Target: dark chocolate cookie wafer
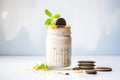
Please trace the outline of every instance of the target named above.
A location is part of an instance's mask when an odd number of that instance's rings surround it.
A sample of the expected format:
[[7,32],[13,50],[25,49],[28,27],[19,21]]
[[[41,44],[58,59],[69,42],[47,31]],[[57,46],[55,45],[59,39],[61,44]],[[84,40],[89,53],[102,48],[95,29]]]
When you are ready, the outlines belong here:
[[95,66],[93,63],[91,64],[88,63],[88,64],[79,63],[78,66]]
[[79,68],[94,68],[94,66],[79,66]]
[[79,70],[94,70],[94,68],[79,68]]
[[97,74],[97,71],[95,70],[86,70],[85,73],[88,74]]
[[85,60],[81,61],[78,61],[78,63],[95,63],[95,61],[89,60],[83,61]]
[[58,28],[62,28],[66,26],[66,22],[64,18],[59,18],[56,20],[56,24]]
[[86,70],[90,70],[95,68],[92,66],[79,66],[79,69]]
[[80,63],[78,64],[89,65],[93,65],[95,63]]
[[112,68],[110,67],[96,67],[95,70],[98,71],[112,71]]

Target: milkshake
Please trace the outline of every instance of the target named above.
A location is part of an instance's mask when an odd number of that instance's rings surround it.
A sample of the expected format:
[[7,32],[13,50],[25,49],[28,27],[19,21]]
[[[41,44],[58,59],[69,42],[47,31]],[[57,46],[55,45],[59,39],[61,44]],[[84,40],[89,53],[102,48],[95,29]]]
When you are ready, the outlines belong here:
[[46,33],[47,33],[46,38],[46,55],[47,67],[50,68],[54,68],[52,69],[58,68],[62,68],[69,67],[71,63],[71,27],[66,25],[66,22],[64,18],[60,18],[60,14],[57,14],[53,15],[50,11],[46,9],[45,12],[45,14],[50,18],[46,19],[45,24],[46,25],[48,26]]
[[56,68],[69,67],[71,63],[71,30],[66,28],[66,27],[64,28],[53,29],[49,29],[47,30],[46,43],[46,54],[47,62],[47,66],[51,68]]

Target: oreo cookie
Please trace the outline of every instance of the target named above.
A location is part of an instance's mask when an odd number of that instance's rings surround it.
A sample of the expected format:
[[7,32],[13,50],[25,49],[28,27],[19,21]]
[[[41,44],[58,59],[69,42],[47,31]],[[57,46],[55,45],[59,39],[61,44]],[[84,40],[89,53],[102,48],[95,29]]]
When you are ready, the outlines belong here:
[[95,70],[98,71],[112,71],[112,68],[110,67],[96,67]]
[[79,68],[94,68],[94,66],[79,66]]
[[56,22],[55,26],[56,24],[58,28],[64,28],[66,26],[66,22],[64,18],[58,18],[56,21]]
[[79,63],[78,66],[96,66],[92,63],[93,64],[89,63],[91,64],[87,63],[88,64]]
[[78,61],[79,64],[78,65],[80,69],[85,70],[90,70],[94,69],[95,64],[94,66],[95,61],[89,60],[85,60],[83,61]]
[[83,61],[78,61],[78,63],[95,63],[95,61],[90,60],[87,60]]
[[71,69],[74,70],[84,70],[86,74],[97,74],[97,71],[107,72],[108,71],[112,71],[112,68],[110,67],[95,67],[94,62],[95,64],[95,61],[89,60],[84,60],[80,61],[76,61],[78,62],[78,66]]
[[97,74],[97,71],[95,70],[86,70],[85,73],[88,74]]
[[79,66],[79,69],[86,70],[90,70],[95,68],[92,66]]

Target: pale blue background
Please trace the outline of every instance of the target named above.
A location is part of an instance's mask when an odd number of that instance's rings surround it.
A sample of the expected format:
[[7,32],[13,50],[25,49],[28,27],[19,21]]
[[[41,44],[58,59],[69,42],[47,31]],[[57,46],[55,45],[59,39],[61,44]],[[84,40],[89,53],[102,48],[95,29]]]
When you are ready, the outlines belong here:
[[[96,55],[120,55],[120,0],[70,0],[0,0],[0,55],[45,55],[45,43],[46,27],[44,24],[45,19],[47,18],[44,14],[44,9],[49,9],[54,13],[59,12],[57,13],[61,13],[64,18],[68,21],[68,24],[70,24],[72,28],[72,55],[89,55],[87,56]],[[91,40],[90,44],[88,44],[89,39]],[[94,39],[96,40],[95,45],[94,43]],[[94,34],[95,36],[97,38],[94,38]],[[96,6],[98,7],[96,9],[95,5]],[[91,15],[92,16],[94,17],[92,19]],[[109,20],[108,21],[108,22],[105,21]],[[91,36],[88,35],[90,34]]]

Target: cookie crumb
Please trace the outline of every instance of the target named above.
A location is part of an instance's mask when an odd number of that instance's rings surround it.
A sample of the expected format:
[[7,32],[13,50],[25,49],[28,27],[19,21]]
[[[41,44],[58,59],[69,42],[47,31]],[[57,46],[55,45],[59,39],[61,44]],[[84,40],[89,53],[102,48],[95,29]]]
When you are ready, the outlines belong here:
[[65,75],[69,75],[69,73],[65,73]]

